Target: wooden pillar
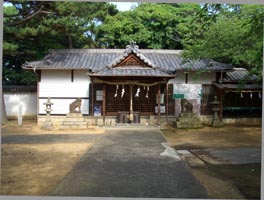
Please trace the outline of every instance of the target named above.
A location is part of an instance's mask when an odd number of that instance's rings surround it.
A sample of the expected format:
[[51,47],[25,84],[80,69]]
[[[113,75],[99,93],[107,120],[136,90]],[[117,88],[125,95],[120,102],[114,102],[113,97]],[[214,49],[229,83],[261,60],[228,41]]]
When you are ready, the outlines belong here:
[[[37,106],[36,104],[37,108],[36,107],[37,111],[37,125],[39,121],[39,99],[40,101],[39,96],[39,81],[37,81]],[[3,105],[3,102],[2,103]]]
[[37,125],[39,122],[39,100],[40,102],[39,95],[39,85],[41,81],[41,70],[38,70],[36,71],[38,76],[37,77],[37,106],[36,104],[37,108]]
[[219,107],[220,105],[219,117],[222,122],[223,118],[223,94],[224,94],[222,89],[219,89],[219,100],[220,104]]
[[92,121],[92,125],[94,125],[94,86],[93,77],[91,77],[91,87],[92,85],[91,90],[91,96],[92,94],[91,100],[91,104],[92,108],[91,109]]
[[106,107],[106,85],[104,82],[103,87],[103,106],[102,104],[103,109],[102,107],[103,113],[103,125],[105,125],[105,121]]
[[160,84],[158,86],[158,125],[160,125],[160,101],[161,97]]
[[169,87],[168,89],[168,83],[166,83],[166,121],[168,124],[168,91]]
[[134,119],[133,118],[133,85],[130,85],[130,104],[129,119],[132,123]]

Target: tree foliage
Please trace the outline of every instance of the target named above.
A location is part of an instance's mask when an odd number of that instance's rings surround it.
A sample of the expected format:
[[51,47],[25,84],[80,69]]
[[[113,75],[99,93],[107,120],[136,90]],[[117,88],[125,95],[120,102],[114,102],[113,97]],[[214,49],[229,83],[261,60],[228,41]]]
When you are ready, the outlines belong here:
[[84,48],[95,47],[94,39],[95,35],[95,28],[98,23],[102,23],[107,15],[114,15],[118,12],[114,5],[107,3],[75,2],[58,2],[26,1],[11,1],[8,6],[4,6],[4,32],[3,55],[3,84],[6,85],[14,84],[19,85],[26,85],[34,83],[36,81],[36,77],[32,72],[23,70],[22,71],[21,66],[24,62],[43,58],[47,53],[48,49],[59,48]]
[[198,26],[200,31],[185,36],[183,43],[185,51],[183,55],[187,58],[211,58],[223,62],[232,64],[238,67],[248,68],[250,72],[258,75],[262,79],[263,51],[263,30],[264,8],[263,6],[255,5],[243,5],[241,6],[225,6],[221,8],[218,7],[218,11],[215,16],[215,20],[211,20],[208,24],[208,19],[205,17],[200,18],[201,22]]
[[142,48],[165,49],[181,49],[182,45],[179,39],[181,37],[179,31],[179,26],[184,26],[184,23],[189,20],[189,16],[200,9],[199,5],[195,4],[172,4],[142,3],[132,10],[124,12],[121,12],[114,16],[108,16],[103,24],[98,27],[97,36],[97,41],[100,46],[107,48],[124,48],[130,40],[136,41],[138,45]]
[[37,77],[33,72],[22,70],[21,66],[24,62],[43,58],[47,54],[48,49],[65,48],[123,48],[133,39],[141,48],[158,49],[184,49],[183,55],[186,59],[201,58],[210,58],[236,66],[249,68],[251,72],[262,76],[263,52],[263,20],[264,16],[263,6],[255,5],[200,4],[187,4],[145,3],[137,3],[131,11],[118,12],[115,6],[109,3],[86,2],[26,1],[9,1],[9,6],[4,6],[4,32],[3,55],[3,84],[8,85],[12,84],[21,85],[33,84]]

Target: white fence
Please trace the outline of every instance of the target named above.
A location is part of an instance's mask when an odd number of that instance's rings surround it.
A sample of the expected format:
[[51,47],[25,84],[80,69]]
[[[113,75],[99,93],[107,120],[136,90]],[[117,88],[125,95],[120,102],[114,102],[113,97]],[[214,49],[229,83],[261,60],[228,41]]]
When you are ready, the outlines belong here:
[[23,118],[36,118],[37,116],[37,93],[35,92],[4,92],[4,99],[6,110],[7,117],[10,119],[16,119],[18,115],[19,106],[21,103],[22,109],[22,114]]

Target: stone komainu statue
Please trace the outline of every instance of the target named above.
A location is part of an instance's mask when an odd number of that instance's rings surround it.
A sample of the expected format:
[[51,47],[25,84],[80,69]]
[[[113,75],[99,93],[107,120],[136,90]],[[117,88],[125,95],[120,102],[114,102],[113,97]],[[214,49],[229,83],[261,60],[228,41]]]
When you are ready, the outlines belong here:
[[181,112],[184,113],[192,113],[193,111],[193,107],[192,103],[190,103],[187,99],[183,98],[182,100],[181,98]]
[[[81,111],[81,98],[78,98],[70,104],[70,113],[80,113]],[[75,109],[78,108],[78,111]]]

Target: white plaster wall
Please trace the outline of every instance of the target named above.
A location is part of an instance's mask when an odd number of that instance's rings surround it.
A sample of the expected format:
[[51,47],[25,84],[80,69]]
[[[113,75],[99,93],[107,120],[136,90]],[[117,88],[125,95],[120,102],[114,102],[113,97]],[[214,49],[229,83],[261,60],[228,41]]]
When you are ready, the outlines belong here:
[[11,93],[7,92],[9,93],[4,93],[4,98],[6,109],[7,118],[8,117],[17,117],[18,115],[19,104],[23,105],[22,106],[22,115],[25,116],[30,116],[35,117],[37,114],[37,97],[36,92],[27,92]]
[[86,75],[86,71],[84,70],[75,71],[74,74],[74,80],[75,81],[71,82],[71,71],[69,70],[42,70],[41,75],[41,81],[39,84],[39,97],[89,97],[89,90],[90,78]]
[[[71,98],[73,99],[52,99],[51,97],[51,102],[55,104],[52,105],[52,110],[51,114],[65,114],[69,113],[69,107],[70,103],[77,99]],[[87,99],[82,99],[81,112],[83,114],[89,114],[89,100]],[[39,114],[46,114],[45,109],[46,108],[44,104],[47,100],[48,99],[39,99]]]
[[213,81],[216,81],[216,73],[214,72],[204,72],[199,75],[198,75],[198,79],[197,79],[194,77],[198,74],[195,74],[195,72],[190,72],[188,76],[188,83],[195,84],[195,83],[200,84],[212,84]]
[[61,83],[49,82],[51,83],[46,83],[44,84],[40,83],[39,86],[39,97],[82,97],[89,97],[89,82],[83,83],[75,83],[77,82],[69,83]]
[[[214,72],[204,72],[200,74],[199,75],[197,80],[195,77],[197,75],[196,72],[189,72],[188,77],[188,83],[191,84],[212,84],[212,82],[216,80],[216,73]],[[185,82],[185,73],[182,71],[176,73],[176,77],[173,79],[169,80],[169,84],[184,84]]]
[[168,83],[171,84],[181,84],[185,83],[185,73],[182,71],[178,72],[176,72],[176,77],[174,79],[170,79]]
[[[73,83],[71,80],[71,70],[42,70],[41,75],[41,82],[39,82],[39,97],[45,98],[50,97],[53,103],[52,110],[53,108],[52,114],[65,114],[69,113],[69,104],[75,100],[78,97],[82,98],[89,97],[89,90],[90,78],[86,75],[87,71],[85,70],[74,70],[74,74]],[[84,99],[86,100],[82,100],[82,114],[89,114],[89,99]],[[46,102],[46,99],[39,99],[39,114],[45,114],[44,107],[43,103]],[[68,99],[52,99],[52,97],[57,97],[64,98],[66,97]]]
[[202,84],[173,84],[173,94],[184,94],[184,98],[189,99],[199,99],[201,98],[202,88]]
[[71,81],[71,70],[41,70],[41,83],[51,83],[49,82],[56,83],[66,83],[66,82],[70,83]]

